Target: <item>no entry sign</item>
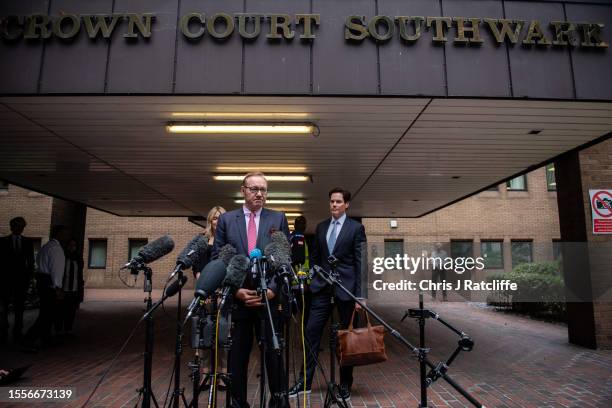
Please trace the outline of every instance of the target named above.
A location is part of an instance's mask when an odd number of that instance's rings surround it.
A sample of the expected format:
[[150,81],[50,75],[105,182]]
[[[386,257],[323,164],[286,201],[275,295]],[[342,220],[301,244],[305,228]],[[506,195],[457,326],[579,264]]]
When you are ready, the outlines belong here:
[[593,225],[593,234],[612,234],[612,190],[589,190],[592,213]]

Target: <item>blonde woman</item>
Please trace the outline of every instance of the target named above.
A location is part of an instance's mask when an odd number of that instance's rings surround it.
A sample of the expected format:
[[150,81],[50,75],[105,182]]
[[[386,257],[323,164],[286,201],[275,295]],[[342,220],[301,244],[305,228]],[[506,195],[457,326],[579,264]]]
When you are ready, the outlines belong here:
[[[214,239],[219,218],[222,214],[226,212],[224,208],[220,206],[214,206],[209,212],[207,216],[206,227],[204,234],[208,244],[205,260],[202,264],[202,268],[203,267],[210,262],[213,248],[214,244]],[[196,280],[199,276],[201,271],[194,271],[195,276]]]

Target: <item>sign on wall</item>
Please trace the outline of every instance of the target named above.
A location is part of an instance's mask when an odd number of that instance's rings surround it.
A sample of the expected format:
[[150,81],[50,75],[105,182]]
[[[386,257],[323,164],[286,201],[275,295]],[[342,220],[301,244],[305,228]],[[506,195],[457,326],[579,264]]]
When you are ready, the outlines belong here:
[[612,234],[612,190],[589,190],[592,213],[593,227],[593,234]]

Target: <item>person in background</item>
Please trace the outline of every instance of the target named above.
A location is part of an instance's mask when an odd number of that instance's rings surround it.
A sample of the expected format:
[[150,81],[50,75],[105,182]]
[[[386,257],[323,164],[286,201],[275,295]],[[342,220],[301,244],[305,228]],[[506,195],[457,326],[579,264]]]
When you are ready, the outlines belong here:
[[[294,220],[294,230],[291,234],[289,239],[291,251],[292,266],[296,273],[302,272],[304,273],[308,273],[310,266],[309,248],[305,236],[305,232],[307,225],[306,217],[300,216]],[[302,305],[302,300],[301,295],[296,296],[298,302],[299,308],[303,308],[304,314],[304,322],[308,322],[312,294],[309,289],[308,285],[305,285],[304,298],[304,305]]]
[[63,297],[58,300],[58,309],[56,314],[55,327],[56,334],[63,333],[69,337],[73,336],[73,326],[76,314],[79,304],[83,301],[84,287],[83,271],[84,265],[83,259],[79,251],[76,239],[71,238],[68,243],[65,250],[65,265],[62,290],[63,290]]
[[[439,282],[441,283],[446,280],[446,271],[444,268],[444,264],[445,260],[448,256],[447,252],[442,248],[442,244],[438,242],[434,245],[434,249],[431,254],[431,258],[435,259],[432,271],[432,283]],[[447,301],[447,292],[443,285],[443,301]],[[432,288],[432,296],[433,300],[436,300],[436,290]]]
[[64,225],[56,225],[51,228],[50,240],[41,248],[37,255],[38,272],[36,274],[37,288],[40,300],[39,314],[35,322],[30,328],[24,337],[24,347],[32,351],[36,351],[36,341],[40,339],[42,347],[52,345],[53,341],[51,331],[55,316],[57,312],[57,300],[63,296],[63,279],[66,260],[62,244],[66,244],[70,236],[70,232]]
[[[220,249],[227,244],[231,244],[239,254],[247,256],[256,248],[263,250],[271,240],[272,232],[281,231],[288,237],[289,233],[287,219],[283,213],[265,208],[268,189],[268,184],[264,174],[260,172],[253,172],[244,176],[240,190],[245,202],[242,207],[226,213],[221,216],[216,230],[213,256],[217,255]],[[231,395],[233,408],[249,408],[247,390],[248,366],[255,333],[260,338],[261,319],[265,318],[262,297],[256,292],[257,282],[251,273],[248,273],[242,288],[238,289],[234,295],[232,342],[230,353],[230,359],[232,378]],[[269,408],[287,408],[283,396],[284,380],[280,378],[282,357],[270,349],[266,353],[266,367],[269,374],[268,383],[271,396]],[[266,295],[275,307],[276,288],[272,280],[269,284]],[[271,343],[270,325],[266,323],[267,340]],[[273,306],[273,315],[277,315],[277,309]]]
[[[222,214],[226,213],[226,211],[223,207],[219,206],[214,206],[209,212],[207,216],[206,227],[204,234],[207,241],[208,245],[206,252],[205,261],[201,263],[204,268],[210,261],[212,257],[212,252],[214,245],[215,235],[218,221]],[[196,280],[199,278],[201,270],[199,271],[194,271],[194,276]]]
[[[366,244],[365,228],[362,224],[348,217],[346,213],[350,205],[351,193],[339,187],[331,190],[328,195],[329,201],[330,217],[317,224],[311,258],[312,264],[330,272],[329,256],[333,255],[337,260],[335,271],[339,276],[342,283],[355,297],[360,298],[362,293],[361,284]],[[335,306],[338,310],[341,330],[348,328],[354,310],[360,311],[362,307],[343,292],[329,286],[325,280],[317,274],[312,278],[311,286],[312,296],[310,315],[307,322],[305,335],[307,348],[306,378],[304,378],[302,369],[296,384],[288,391],[291,398],[303,393],[310,393],[320,346],[324,328]],[[353,380],[353,366],[342,366],[340,370],[340,389],[338,397],[346,401],[350,399]],[[333,295],[334,299],[333,305],[331,299]]]
[[21,341],[22,336],[24,307],[27,291],[34,272],[34,253],[32,240],[22,235],[27,224],[23,217],[16,217],[10,220],[10,226],[11,234],[0,239],[0,259],[2,263],[0,269],[0,278],[3,282],[0,286],[0,343],[6,342],[9,328],[8,314],[9,304],[13,304],[14,315],[13,340],[17,342]]

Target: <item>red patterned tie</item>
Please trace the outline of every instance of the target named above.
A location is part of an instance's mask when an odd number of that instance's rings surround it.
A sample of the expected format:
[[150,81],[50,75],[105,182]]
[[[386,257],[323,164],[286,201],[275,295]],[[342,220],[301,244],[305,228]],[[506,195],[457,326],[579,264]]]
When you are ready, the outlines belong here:
[[256,226],[255,219],[256,214],[252,212],[249,214],[248,233],[248,251],[249,253],[254,249],[256,248],[257,234],[257,230]]

